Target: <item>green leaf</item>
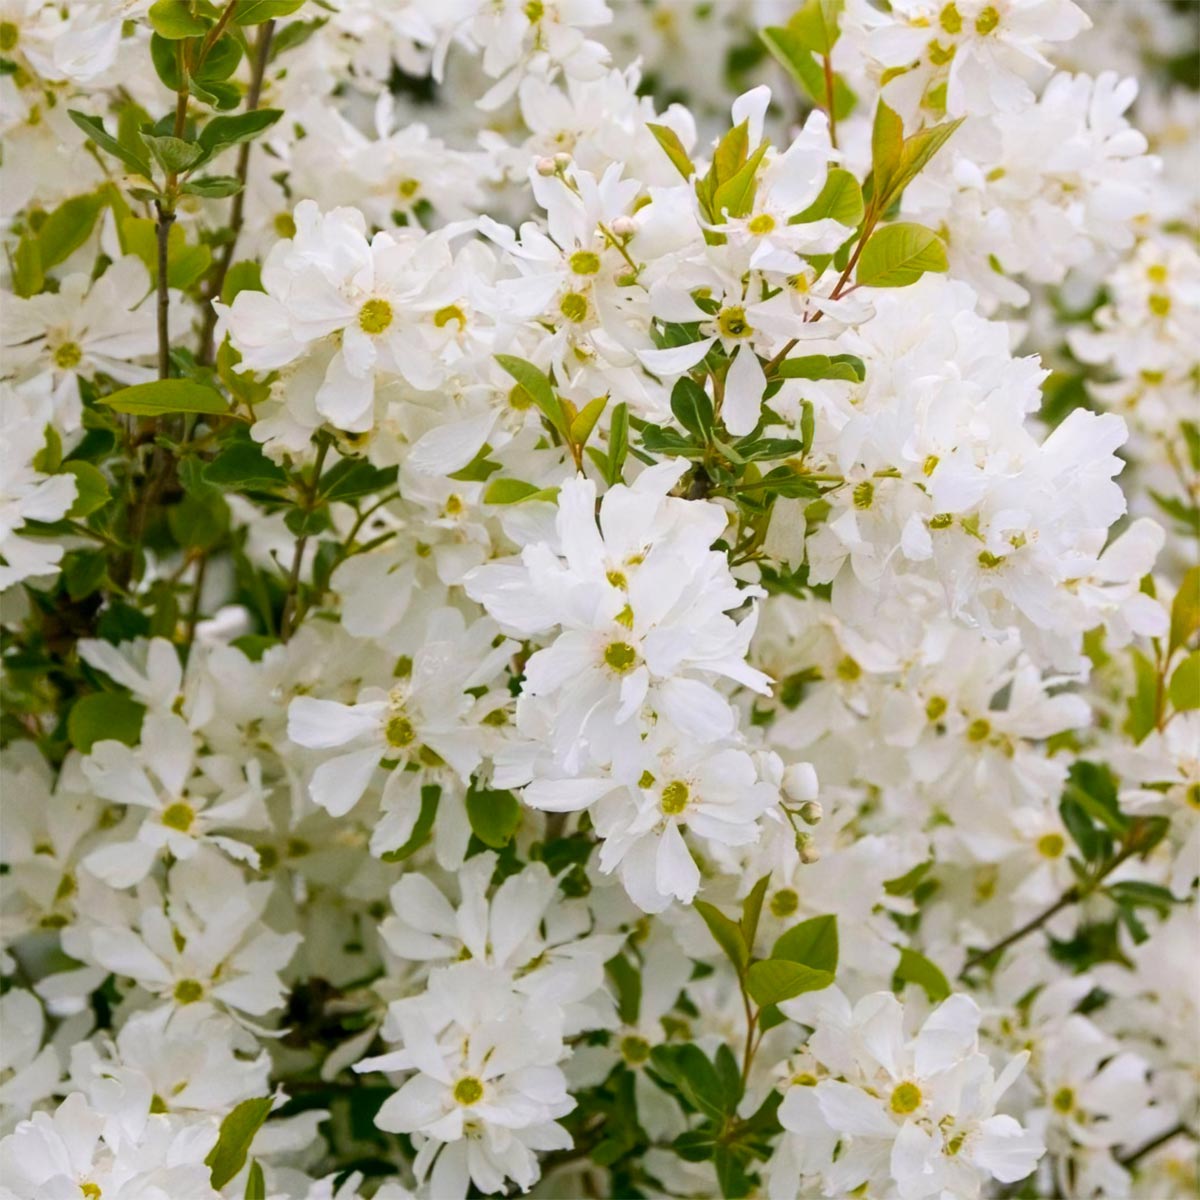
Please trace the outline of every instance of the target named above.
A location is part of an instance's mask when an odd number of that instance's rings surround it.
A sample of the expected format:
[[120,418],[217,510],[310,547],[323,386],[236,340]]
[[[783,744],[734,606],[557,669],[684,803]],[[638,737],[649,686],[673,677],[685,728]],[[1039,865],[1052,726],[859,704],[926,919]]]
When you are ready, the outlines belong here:
[[253,25],[293,14],[302,7],[304,0],[243,0],[234,13],[233,21],[239,25]]
[[871,180],[873,208],[878,214],[886,210],[888,198],[894,189],[892,183],[899,169],[904,145],[903,119],[882,100],[878,99],[872,132],[872,173]]
[[739,925],[710,903],[696,899],[693,906],[705,922],[714,939],[735,967],[740,976],[745,970],[750,958],[750,948]]
[[327,503],[337,501],[346,502],[387,489],[395,484],[398,476],[398,467],[377,468],[365,459],[343,458],[321,476],[317,494],[320,500]]
[[893,977],[893,990],[899,990],[905,985],[910,983],[922,988],[932,1003],[939,1003],[951,995],[951,987],[944,973],[931,961],[923,955],[908,948],[900,948],[900,961]]
[[590,400],[575,416],[570,422],[569,435],[571,443],[576,446],[585,446],[599,418],[607,404],[609,398],[606,394]]
[[955,120],[924,128],[905,139],[898,163],[888,185],[888,195],[879,198],[878,211],[882,212],[891,204],[933,157],[962,123],[963,117]]
[[64,560],[62,575],[71,599],[77,601],[97,590],[105,580],[107,565],[107,559],[103,551],[81,551],[68,554]]
[[921,225],[909,222],[898,222],[878,229],[869,239],[861,255],[856,274],[856,284],[869,287],[901,287],[913,283],[924,273],[945,271],[948,267],[945,247],[935,232]]
[[693,1044],[664,1044],[653,1047],[650,1060],[652,1067],[664,1079],[676,1088],[690,1105],[718,1120],[726,1114],[729,1097],[724,1094],[717,1071],[699,1047]]
[[683,145],[675,131],[667,126],[649,122],[647,126],[681,176],[686,180],[690,180],[695,173],[695,167]]
[[1123,837],[1129,826],[1129,819],[1120,811],[1116,779],[1107,765],[1080,760],[1070,765],[1063,795],[1078,804],[1090,818],[1119,838]]
[[1182,661],[1172,674],[1169,686],[1169,697],[1174,710],[1182,712],[1200,708],[1200,651],[1195,651]]
[[241,439],[228,444],[213,461],[204,466],[201,474],[204,481],[224,489],[268,489],[287,484],[287,473],[263,453],[261,447],[252,441]]
[[776,1004],[807,992],[821,990],[830,986],[834,981],[834,975],[831,971],[811,968],[801,963],[771,958],[751,963],[747,975],[747,990],[758,1005]]
[[[823,65],[814,58],[811,50],[805,48],[801,38],[789,27],[768,27],[760,32],[760,38],[775,58],[787,71],[799,87],[817,107],[825,108],[828,103],[827,86]],[[833,114],[838,121],[852,113],[858,98],[841,77],[834,75]]]
[[238,114],[234,116],[218,116],[209,121],[200,132],[199,142],[209,156],[226,147],[250,140],[277,122],[282,115],[282,110],[265,108]]
[[70,744],[84,754],[89,753],[96,742],[106,740],[115,740],[130,746],[138,745],[145,707],[125,694],[105,691],[88,694],[77,700],[71,708],[67,721],[67,733]]
[[195,15],[185,0],[158,0],[149,7],[147,17],[153,29],[163,38],[169,40],[181,40],[191,37],[204,36],[208,31],[210,23]]
[[70,518],[81,518],[89,515],[104,505],[110,497],[110,490],[105,476],[92,464],[84,461],[76,460],[63,464],[63,472],[71,474],[76,478],[76,498],[67,514]]
[[[189,245],[184,228],[176,223],[171,226],[168,235],[168,282],[171,287],[186,289],[200,278],[212,262],[211,250],[204,244]],[[137,254],[146,265],[153,282],[157,283],[157,224],[149,218],[129,217],[121,222],[121,239],[127,252]]]
[[818,380],[841,380],[851,382],[861,382],[865,375],[865,370],[860,360],[850,361],[850,356],[839,356],[832,358],[825,355],[807,355],[785,360],[778,365],[771,378]]
[[1134,907],[1147,907],[1153,909],[1161,916],[1166,916],[1177,901],[1171,891],[1163,886],[1141,881],[1123,881],[1108,886],[1105,890],[1114,901]]
[[771,875],[769,871],[768,874],[759,879],[743,901],[742,910],[739,926],[746,948],[752,955],[764,901],[770,882]]
[[811,52],[823,55],[830,54],[840,35],[839,21],[844,5],[844,0],[806,0],[802,7],[789,19],[787,27],[804,47]]
[[261,1166],[256,1159],[252,1164],[248,1173],[246,1187],[244,1193],[244,1200],[266,1200],[267,1195],[264,1174]]
[[99,214],[105,205],[105,196],[101,191],[67,199],[49,214],[38,231],[41,268],[47,269],[65,260],[88,239],[95,225]]
[[484,844],[493,849],[501,849],[511,841],[521,822],[521,805],[511,791],[478,788],[473,783],[467,793],[466,803],[469,822],[474,833]]
[[1142,741],[1156,726],[1158,714],[1158,673],[1153,663],[1137,647],[1132,647],[1130,652],[1134,670],[1134,692],[1127,700],[1128,715],[1123,728],[1136,743]]
[[180,413],[196,413],[224,415],[229,412],[228,402],[214,389],[190,379],[169,379],[153,381],[125,388],[99,399],[99,403],[107,406],[118,412],[146,416]]
[[523,387],[557,432],[565,439],[569,438],[569,427],[565,412],[547,376],[533,364],[521,358],[508,355],[495,355],[500,366]]
[[1173,602],[1171,612],[1168,653],[1172,654],[1180,647],[1187,643],[1200,628],[1200,566],[1192,566],[1184,576]]
[[714,412],[711,400],[703,388],[690,377],[684,376],[679,379],[673,387],[670,400],[672,413],[683,428],[707,445],[713,434]]
[[749,120],[745,120],[725,134],[715,149],[710,173],[715,183],[714,189],[734,177],[739,172],[749,155]]
[[636,1025],[639,1016],[642,990],[641,973],[635,969],[624,955],[618,954],[608,961],[605,966],[615,985],[618,1013],[622,1022],[628,1025]]
[[717,221],[746,216],[752,209],[757,187],[757,171],[768,147],[765,141],[731,177],[721,184],[714,193],[712,204],[713,215]]
[[814,969],[835,973],[837,968],[839,952],[839,944],[836,915],[823,915],[800,922],[778,938],[771,952],[771,958],[804,964]]
[[521,480],[503,478],[490,481],[484,492],[483,501],[488,504],[504,505],[518,503],[537,495],[540,490],[536,485]]
[[611,486],[622,481],[623,466],[628,454],[628,404],[622,401],[613,410],[610,420],[608,436],[608,449],[605,473],[605,481]]
[[200,196],[204,198],[223,198],[235,195],[242,190],[243,184],[236,176],[204,176],[185,182],[181,188],[182,193]]
[[107,132],[103,124],[98,118],[73,110],[68,110],[68,116],[88,137],[94,144],[120,160],[134,173],[147,179],[151,179],[151,168],[148,154],[140,154],[133,148],[120,143]]
[[263,291],[260,264],[251,260],[242,260],[231,265],[227,273],[221,289],[221,302],[229,306],[241,291]]
[[391,863],[401,861],[410,856],[427,842],[432,834],[442,789],[439,784],[428,784],[421,787],[421,797],[420,810],[412,832],[407,842],[397,849],[385,852],[381,856],[382,861]]
[[240,91],[234,86],[225,84],[236,69],[242,58],[242,47],[240,38],[227,34],[219,39],[210,49],[198,71],[189,77],[189,83],[199,82],[211,91],[215,90],[219,100],[229,87],[240,101]]
[[852,173],[841,168],[832,168],[828,173],[825,184],[815,200],[808,207],[789,219],[789,224],[805,224],[829,218],[852,229],[860,223],[864,214],[864,207],[862,191],[858,181]]
[[243,1101],[236,1106],[222,1119],[218,1140],[204,1162],[211,1167],[211,1185],[219,1190],[241,1170],[253,1139],[271,1111],[273,1101],[270,1096]]
[[185,171],[200,160],[204,151],[198,144],[171,136],[158,136],[143,132],[141,136],[164,171],[175,174]]
[[45,283],[45,278],[41,255],[40,244],[36,236],[27,233],[19,239],[13,258],[13,290],[19,296],[25,298],[35,295],[42,291]]

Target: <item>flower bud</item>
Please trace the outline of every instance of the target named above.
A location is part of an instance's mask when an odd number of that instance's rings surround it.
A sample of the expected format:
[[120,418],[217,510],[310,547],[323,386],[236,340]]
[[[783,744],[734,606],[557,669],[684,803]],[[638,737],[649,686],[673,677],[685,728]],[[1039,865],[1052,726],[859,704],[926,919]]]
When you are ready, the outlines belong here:
[[812,763],[802,762],[789,765],[784,772],[782,785],[785,795],[797,804],[815,800],[818,794],[818,778]]
[[540,176],[549,177],[555,175],[557,169],[554,159],[546,156],[542,156],[537,160],[535,169]]
[[568,152],[560,151],[554,155],[553,161],[557,169],[564,169],[570,165],[572,161],[572,157]]
[[795,846],[801,862],[806,865],[810,865],[819,861],[821,856],[818,848],[810,835],[798,833],[795,838]]
[[617,237],[626,238],[632,236],[637,230],[637,225],[634,219],[627,215],[620,215],[613,220],[611,224],[611,230]]
[[800,807],[799,812],[800,817],[806,824],[813,825],[817,824],[823,817],[823,807],[818,801],[807,801]]

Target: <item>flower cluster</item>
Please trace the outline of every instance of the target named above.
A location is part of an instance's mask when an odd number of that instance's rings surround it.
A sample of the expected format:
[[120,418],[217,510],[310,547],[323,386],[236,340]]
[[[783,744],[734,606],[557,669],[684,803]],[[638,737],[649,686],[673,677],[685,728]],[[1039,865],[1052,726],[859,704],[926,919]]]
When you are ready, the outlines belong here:
[[1189,974],[1200,880],[1200,276],[1194,9],[1168,0],[800,0],[781,7],[652,0],[18,0],[0,4],[0,235],[5,240],[0,453],[0,1196],[5,1200],[459,1200],[479,1195],[811,1198],[1184,1197],[1196,1189],[1198,1004]]

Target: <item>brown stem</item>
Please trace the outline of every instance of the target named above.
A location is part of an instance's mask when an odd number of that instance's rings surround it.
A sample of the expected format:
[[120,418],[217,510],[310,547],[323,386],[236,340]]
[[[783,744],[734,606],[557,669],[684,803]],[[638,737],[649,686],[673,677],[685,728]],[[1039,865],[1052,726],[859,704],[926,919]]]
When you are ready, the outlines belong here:
[[196,563],[196,571],[187,619],[186,645],[190,647],[194,642],[197,626],[200,616],[202,597],[205,580],[208,558],[206,554],[201,553]]
[[1141,850],[1140,840],[1136,835],[1136,823],[1127,835],[1125,843],[1119,853],[1109,860],[1098,873],[1085,885],[1075,885],[1069,888],[1050,906],[1034,918],[987,949],[972,956],[965,964],[959,974],[960,979],[991,958],[1040,928],[1061,911],[1084,899],[1096,891],[1102,881],[1127,859]]
[[[306,531],[297,537],[289,572],[280,628],[281,638],[284,642],[288,641],[294,629],[297,619],[299,584],[304,554],[309,535]],[[323,440],[320,444],[315,462],[311,481],[308,487],[304,507],[307,514],[314,508],[324,462],[330,445],[329,440]]]
[[1119,1158],[1118,1163],[1127,1169],[1131,1168],[1142,1159],[1178,1136],[1185,1135],[1190,1137],[1194,1136],[1183,1122],[1179,1122],[1137,1149]]
[[[211,363],[214,351],[214,338],[217,315],[212,305],[213,300],[219,299],[236,251],[236,244],[244,222],[245,188],[252,142],[247,140],[239,146],[235,175],[242,186],[233,197],[230,212],[229,235],[222,247],[214,276],[204,296],[202,325],[198,360],[205,364]],[[255,57],[246,98],[246,112],[256,111],[259,106],[275,23],[269,20],[260,26],[255,45]]]
[[157,216],[156,234],[157,238],[157,322],[158,378],[164,380],[170,377],[169,288],[168,274],[170,229],[175,219],[175,213],[157,200],[155,204]]
[[826,110],[828,118],[831,144],[834,149],[838,147],[836,118],[835,111],[835,83],[831,60],[829,53],[823,55],[823,63],[826,97]]

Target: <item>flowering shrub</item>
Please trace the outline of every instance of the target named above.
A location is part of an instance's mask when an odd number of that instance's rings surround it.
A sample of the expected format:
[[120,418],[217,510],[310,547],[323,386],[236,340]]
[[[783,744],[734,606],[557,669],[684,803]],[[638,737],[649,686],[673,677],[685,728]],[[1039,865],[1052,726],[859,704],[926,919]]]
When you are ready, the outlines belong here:
[[0,1199],[459,1200],[467,1196],[873,1198],[1187,1197],[1197,1188],[1197,880],[1200,875],[1200,286],[1195,5],[1157,0],[816,0],[713,5],[684,0],[5,0],[0,5],[5,271],[0,559],[4,748],[0,894]]

